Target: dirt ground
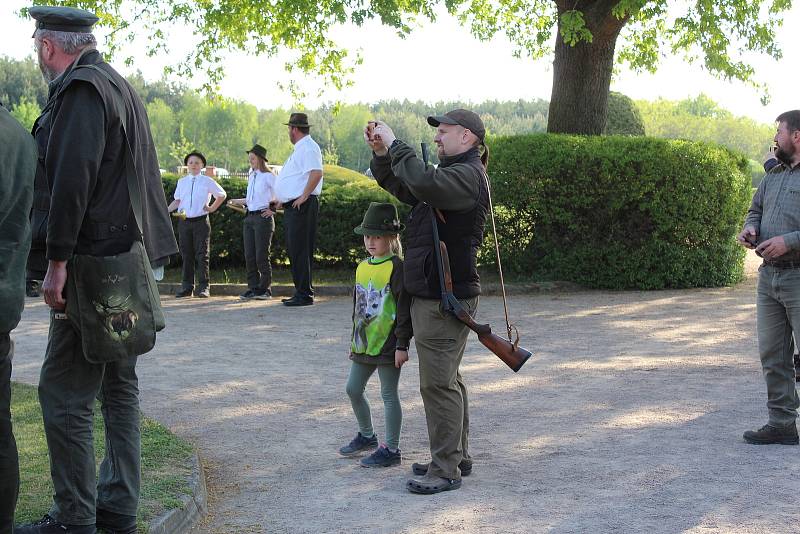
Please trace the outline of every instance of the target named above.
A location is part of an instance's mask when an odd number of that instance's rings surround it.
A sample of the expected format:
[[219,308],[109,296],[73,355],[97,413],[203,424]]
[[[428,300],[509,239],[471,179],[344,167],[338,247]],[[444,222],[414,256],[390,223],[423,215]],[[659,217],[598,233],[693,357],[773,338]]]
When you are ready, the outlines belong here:
[[[471,337],[462,367],[470,394],[473,471],[460,490],[433,496],[411,495],[403,488],[412,462],[427,460],[427,439],[414,350],[400,380],[404,413],[402,466],[379,470],[359,468],[356,460],[341,458],[335,451],[355,434],[356,426],[344,388],[350,362],[345,358],[351,302],[346,298],[321,298],[314,307],[285,309],[278,301],[241,303],[230,298],[164,300],[168,323],[154,352],[141,358],[139,368],[143,410],[195,444],[207,467],[211,497],[210,512],[196,533],[326,532],[481,533],[530,532],[800,532],[795,496],[800,493],[797,447],[745,445],[742,431],[760,426],[766,421],[765,390],[756,351],[753,276],[735,288],[648,292],[589,291],[512,297],[511,313],[534,357],[515,375]],[[43,303],[29,300],[17,337],[14,379],[35,384],[46,343],[47,312]],[[502,331],[502,303],[498,297],[483,298],[479,317]],[[383,436],[382,408],[375,376],[368,389],[377,432]]]

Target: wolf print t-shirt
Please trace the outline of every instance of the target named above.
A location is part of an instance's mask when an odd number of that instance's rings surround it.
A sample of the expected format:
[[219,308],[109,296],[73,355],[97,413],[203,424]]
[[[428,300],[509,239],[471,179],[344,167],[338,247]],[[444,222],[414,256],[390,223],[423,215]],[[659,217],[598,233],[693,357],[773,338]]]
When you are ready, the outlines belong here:
[[351,358],[357,361],[372,363],[393,363],[395,345],[407,346],[411,336],[410,303],[402,288],[402,261],[394,255],[376,260],[366,259],[357,266],[354,293],[353,326],[351,341]]

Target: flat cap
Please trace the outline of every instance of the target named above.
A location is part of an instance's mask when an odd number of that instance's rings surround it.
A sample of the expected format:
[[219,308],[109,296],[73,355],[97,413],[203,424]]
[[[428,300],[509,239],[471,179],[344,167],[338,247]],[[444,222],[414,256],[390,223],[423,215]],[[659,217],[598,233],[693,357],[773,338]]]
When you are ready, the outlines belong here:
[[65,32],[82,33],[92,33],[92,27],[99,19],[95,14],[83,9],[69,7],[53,6],[33,6],[27,10],[31,17],[37,21],[36,28],[41,29]]
[[459,125],[469,130],[483,143],[485,136],[485,128],[482,120],[477,114],[471,111],[463,109],[457,109],[448,112],[443,115],[435,116],[428,116],[427,119],[428,124],[434,127],[438,127],[441,124]]

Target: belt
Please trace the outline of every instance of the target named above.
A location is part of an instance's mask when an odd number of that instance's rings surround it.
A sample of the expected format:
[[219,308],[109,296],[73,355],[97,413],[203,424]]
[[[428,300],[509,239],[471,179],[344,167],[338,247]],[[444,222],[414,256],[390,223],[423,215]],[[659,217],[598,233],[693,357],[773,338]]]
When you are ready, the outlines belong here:
[[[282,201],[282,204],[285,205],[290,205],[300,196],[293,198],[286,201]],[[309,198],[314,197],[318,197],[319,195],[314,194],[310,194],[309,197]]]
[[188,217],[184,220],[189,221],[197,221],[206,219],[209,216],[206,214],[201,216],[195,217]]
[[256,210],[248,210],[248,211],[247,215],[256,214],[260,214],[262,211],[267,209],[267,207]]
[[763,265],[772,267],[778,269],[800,269],[800,261],[774,261],[764,260]]

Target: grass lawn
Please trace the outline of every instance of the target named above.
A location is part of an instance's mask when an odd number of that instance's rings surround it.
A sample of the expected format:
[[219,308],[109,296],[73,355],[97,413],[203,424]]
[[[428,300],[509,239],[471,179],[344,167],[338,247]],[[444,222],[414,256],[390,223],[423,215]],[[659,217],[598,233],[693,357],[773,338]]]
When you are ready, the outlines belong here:
[[[191,492],[187,480],[191,470],[190,461],[193,450],[190,444],[178,438],[157,422],[142,417],[142,476],[140,502],[138,515],[139,531],[146,534],[149,521],[166,511],[181,506],[179,496]],[[28,385],[12,382],[12,414],[13,428],[19,450],[20,470],[20,493],[15,519],[16,523],[25,523],[40,519],[51,507],[53,490],[49,468],[49,461],[40,408],[36,388]],[[95,408],[94,437],[95,453],[98,467],[105,451],[104,427],[98,403]]]

